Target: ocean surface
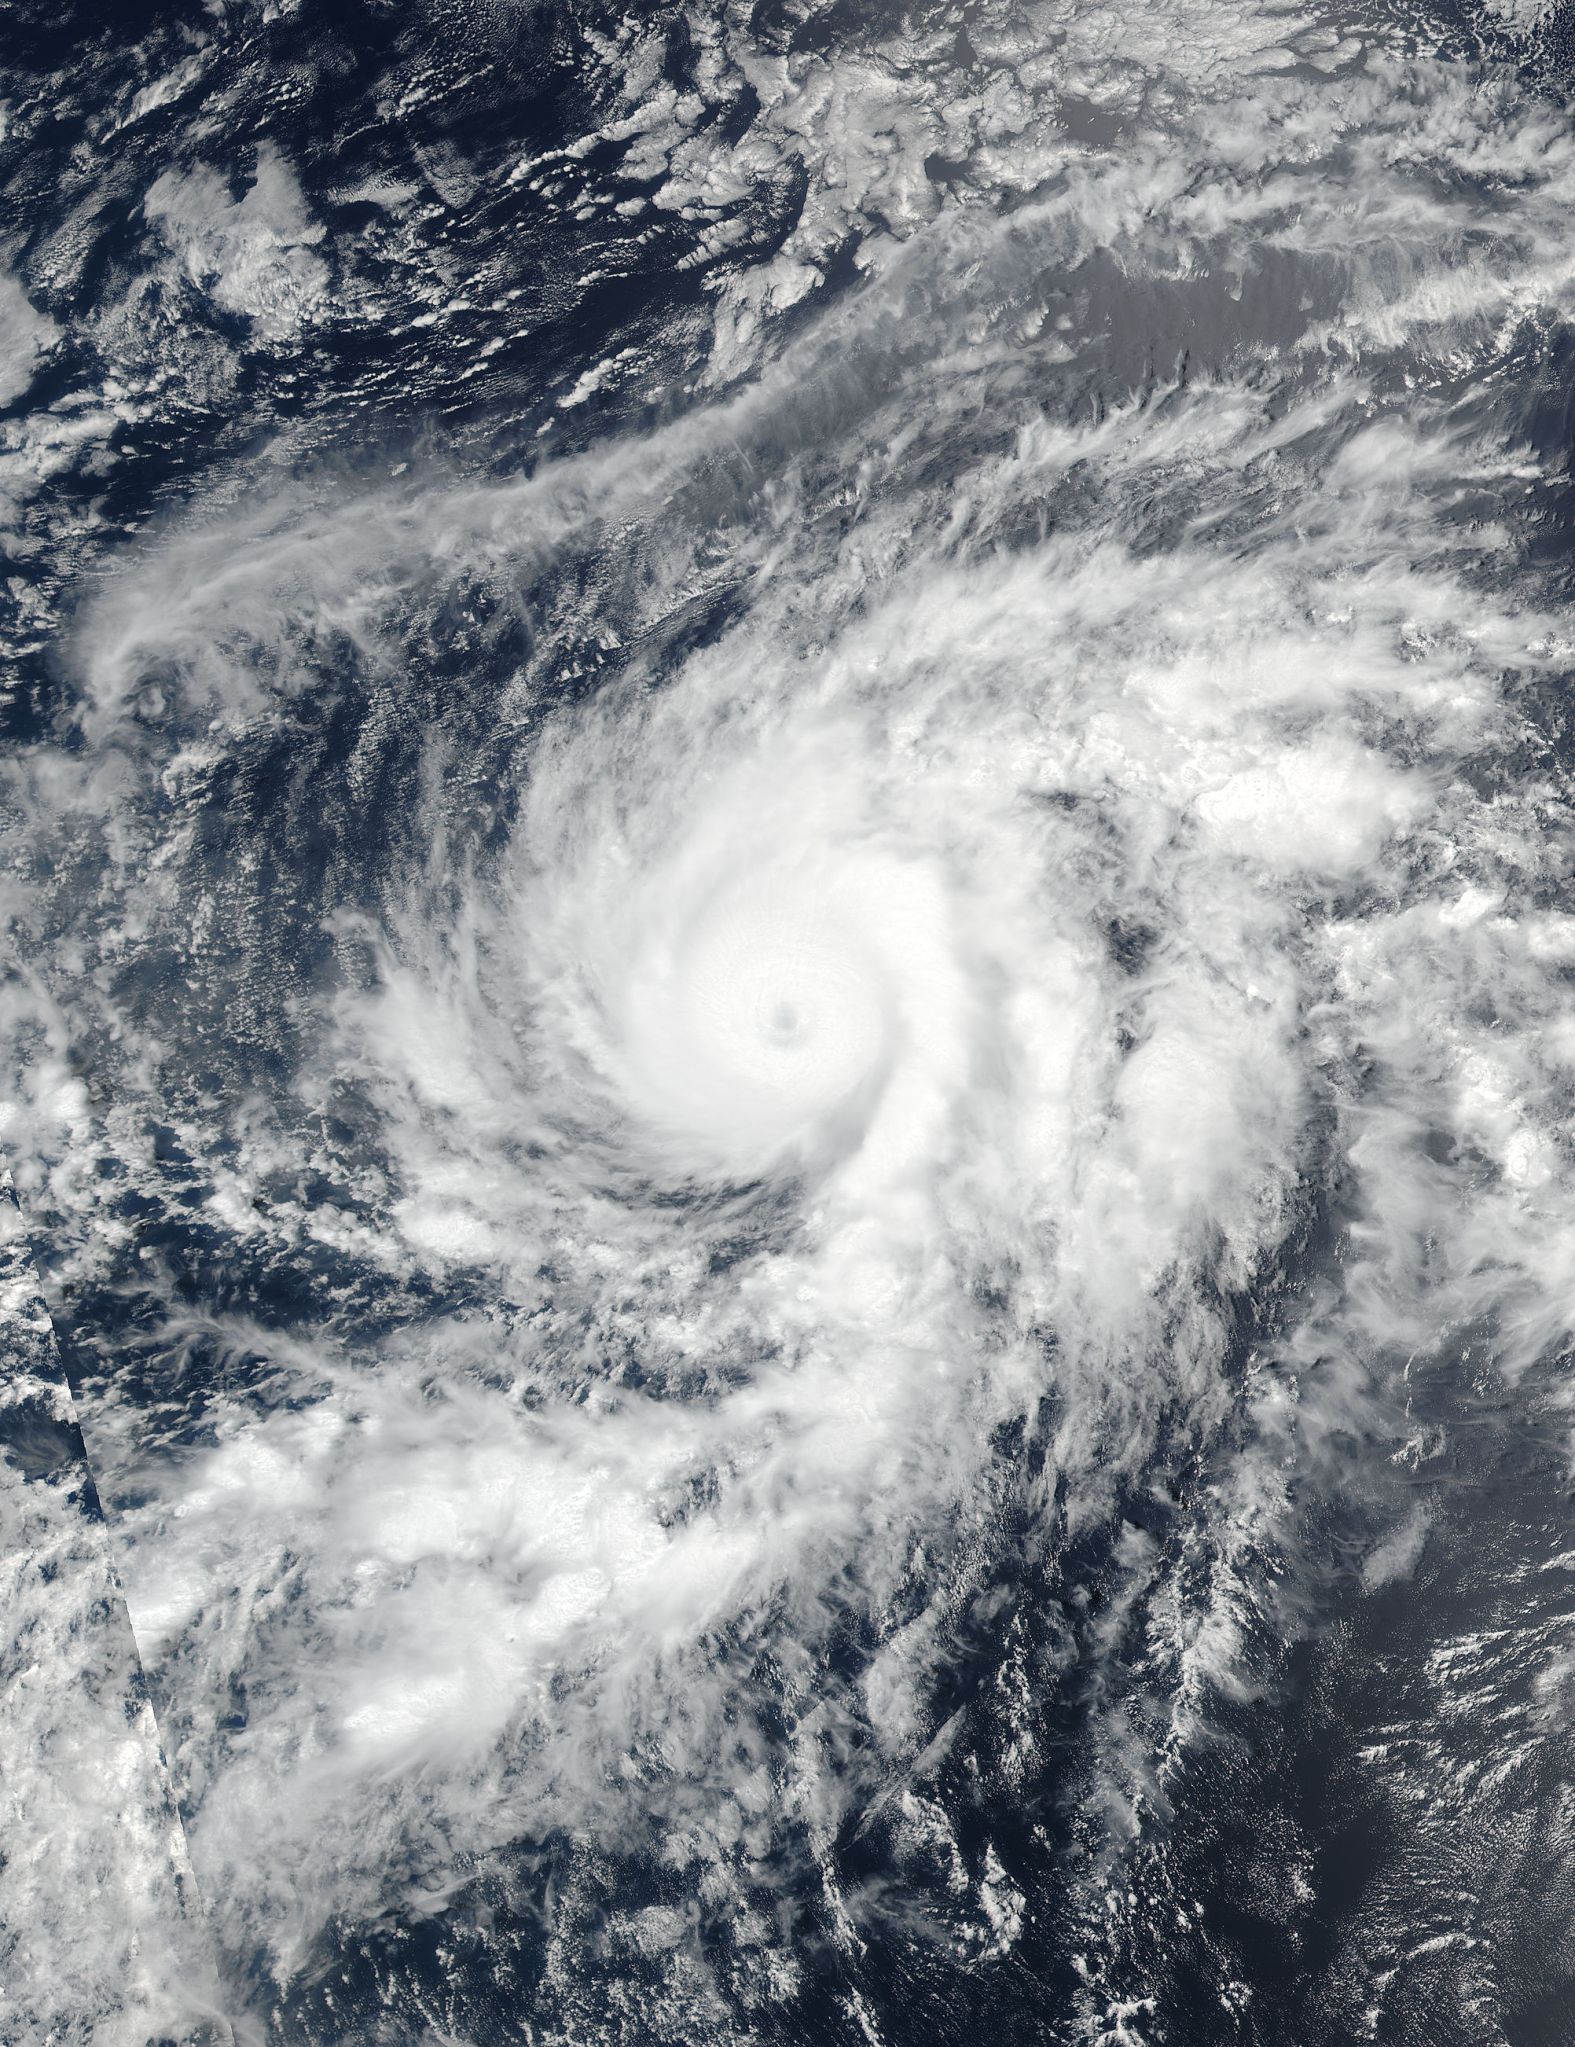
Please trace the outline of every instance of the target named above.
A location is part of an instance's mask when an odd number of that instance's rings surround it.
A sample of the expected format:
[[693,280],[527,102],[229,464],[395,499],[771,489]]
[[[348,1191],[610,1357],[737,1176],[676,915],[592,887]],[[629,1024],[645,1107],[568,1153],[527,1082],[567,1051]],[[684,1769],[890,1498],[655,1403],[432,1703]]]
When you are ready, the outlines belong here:
[[1565,2047],[1575,1993],[1575,588],[1575,28],[1564,7],[1091,0],[533,6],[509,0],[178,0],[157,7],[8,0],[0,29],[0,1340],[0,2042],[52,2047]]

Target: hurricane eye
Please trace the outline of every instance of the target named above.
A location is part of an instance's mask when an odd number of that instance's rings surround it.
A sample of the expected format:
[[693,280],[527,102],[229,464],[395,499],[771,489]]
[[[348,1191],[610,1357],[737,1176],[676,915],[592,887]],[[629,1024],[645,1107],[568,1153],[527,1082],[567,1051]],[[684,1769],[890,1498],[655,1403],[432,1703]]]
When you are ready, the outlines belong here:
[[765,1034],[777,1043],[786,1044],[798,1038],[807,1027],[801,1021],[800,1012],[792,1000],[783,998],[776,1001],[767,1014],[764,1023]]

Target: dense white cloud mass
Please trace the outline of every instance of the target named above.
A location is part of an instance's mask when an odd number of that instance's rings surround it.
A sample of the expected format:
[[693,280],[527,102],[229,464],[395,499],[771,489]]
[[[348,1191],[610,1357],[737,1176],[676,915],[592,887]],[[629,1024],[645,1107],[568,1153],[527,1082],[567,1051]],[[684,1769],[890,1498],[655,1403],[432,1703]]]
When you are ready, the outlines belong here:
[[[748,149],[837,156],[861,194],[806,209],[803,245],[721,295],[711,392],[654,423],[482,484],[420,464],[389,487],[267,482],[248,509],[200,516],[115,558],[70,641],[81,741],[12,763],[8,804],[41,858],[6,884],[33,971],[8,994],[6,1143],[82,1356],[83,1423],[234,2017],[311,1983],[325,1929],[421,1923],[527,1843],[563,1861],[544,1965],[559,2037],[611,2036],[633,2008],[576,2003],[588,1888],[636,1846],[673,1877],[672,1893],[598,1922],[654,2037],[735,2039],[802,1989],[804,1934],[784,1901],[814,1871],[822,1941],[848,1958],[892,1924],[982,1964],[1022,1938],[1026,1904],[996,1842],[968,1836],[942,1772],[965,1716],[952,1684],[1011,1575],[1038,1588],[1040,1624],[1004,1620],[969,1711],[1008,1787],[1072,1744],[1056,1716],[1076,1681],[1065,1914],[1078,1943],[1064,2038],[1153,2041],[1129,1925],[1190,1910],[1146,1861],[1192,1751],[1265,1685],[1328,1565],[1315,1537],[1327,1498],[1378,1531],[1352,1582],[1403,1583],[1434,1526],[1394,1479],[1449,1450],[1407,1421],[1410,1375],[1471,1344],[1513,1402],[1567,1343],[1573,1262],[1568,786],[1547,739],[1575,633],[1529,543],[1546,464],[1503,382],[1567,313],[1575,153],[1563,116],[1504,74],[1392,51],[1345,21],[1192,7],[1156,23],[1080,7],[1013,13],[1022,106],[872,100],[875,56],[761,75]],[[325,275],[297,186],[276,163],[236,202],[172,174],[148,215],[207,290],[305,321]],[[925,204],[886,209],[861,288],[779,333],[793,263],[823,261],[827,209],[881,213],[905,162]],[[717,187],[694,115],[623,53],[658,208]],[[911,166],[952,146],[973,167],[955,204]],[[836,1844],[882,1842],[881,1882],[848,1876]],[[204,2008],[172,1964],[168,2010]]]

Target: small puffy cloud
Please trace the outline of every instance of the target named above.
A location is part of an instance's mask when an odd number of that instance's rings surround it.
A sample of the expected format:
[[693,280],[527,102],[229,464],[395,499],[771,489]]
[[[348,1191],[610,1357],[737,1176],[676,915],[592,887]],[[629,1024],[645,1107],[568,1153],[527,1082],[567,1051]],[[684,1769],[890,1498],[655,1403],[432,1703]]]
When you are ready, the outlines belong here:
[[189,281],[227,311],[246,317],[263,338],[287,338],[322,316],[328,301],[329,269],[317,248],[324,238],[323,228],[311,220],[296,174],[271,145],[260,147],[252,182],[239,200],[232,199],[228,180],[209,167],[164,172],[147,191],[143,211],[180,262]]

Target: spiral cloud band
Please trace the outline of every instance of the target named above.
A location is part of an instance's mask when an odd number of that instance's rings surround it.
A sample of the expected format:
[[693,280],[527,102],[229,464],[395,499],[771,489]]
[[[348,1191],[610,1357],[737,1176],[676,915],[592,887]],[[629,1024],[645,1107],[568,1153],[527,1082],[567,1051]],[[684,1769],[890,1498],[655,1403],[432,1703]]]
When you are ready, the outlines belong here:
[[[7,917],[29,964],[7,987],[5,1139],[38,1270],[7,1294],[36,1351],[24,1399],[82,1434],[103,1515],[16,1493],[76,1590],[6,1680],[60,1852],[0,1867],[0,1920],[37,1929],[5,1992],[37,2039],[494,2040],[672,2042],[1016,2038],[1071,2042],[1534,2039],[1528,1951],[1567,1956],[1569,1638],[1559,1531],[1574,1235],[1569,792],[1563,446],[1543,402],[1567,345],[1575,147],[1540,86],[1341,18],[1165,15],[1152,56],[1096,9],[1038,29],[992,100],[955,81],[1022,29],[991,5],[914,56],[819,57],[729,13],[660,57],[627,22],[596,45],[617,76],[595,134],[505,172],[512,192],[626,149],[708,263],[747,192],[803,183],[794,231],[708,284],[703,341],[609,356],[536,423],[331,474],[320,449],[247,450],[181,517],[112,547],[61,638],[59,713],[8,764]],[[313,320],[330,257],[275,160],[242,197],[171,171],[144,204],[146,233],[225,314],[270,277],[270,346]],[[125,1844],[46,1761],[106,1737],[75,1689],[28,1680],[121,1601],[129,1628],[102,1656],[141,1706],[114,1723]],[[114,1858],[140,1962],[81,1916],[82,1875]],[[741,78],[736,143],[671,84],[684,63],[708,93]]]

